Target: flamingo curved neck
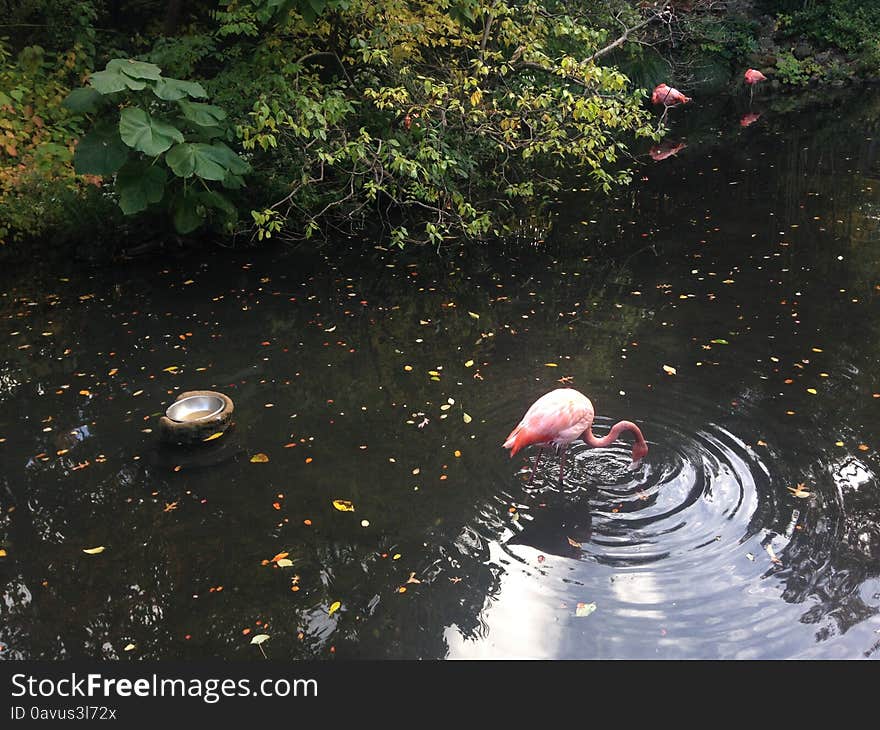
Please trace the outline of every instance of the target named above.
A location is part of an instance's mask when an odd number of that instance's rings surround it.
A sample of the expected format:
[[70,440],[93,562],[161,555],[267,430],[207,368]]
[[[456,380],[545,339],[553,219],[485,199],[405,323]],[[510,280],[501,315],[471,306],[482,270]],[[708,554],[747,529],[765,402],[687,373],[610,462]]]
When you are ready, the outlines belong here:
[[584,433],[584,439],[590,446],[597,447],[607,447],[619,438],[619,435],[624,431],[629,430],[634,433],[636,443],[640,446],[646,447],[646,443],[642,433],[637,425],[628,421],[620,421],[614,425],[606,436],[600,438],[595,436],[592,432],[592,425]]

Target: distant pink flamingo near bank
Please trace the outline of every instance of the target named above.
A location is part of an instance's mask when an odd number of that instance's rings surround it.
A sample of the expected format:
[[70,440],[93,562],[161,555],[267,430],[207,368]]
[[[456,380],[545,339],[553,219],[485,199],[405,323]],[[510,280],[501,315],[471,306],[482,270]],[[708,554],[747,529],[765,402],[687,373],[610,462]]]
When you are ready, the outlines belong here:
[[749,68],[744,74],[744,81],[750,88],[750,104],[753,98],[754,89],[757,84],[768,79],[766,76],[758,70]]
[[577,390],[566,388],[558,388],[546,394],[533,403],[519,423],[504,442],[503,447],[509,449],[511,458],[524,447],[535,444],[541,446],[532,471],[533,479],[545,447],[561,448],[561,458],[559,482],[562,483],[566,450],[571,443],[581,436],[592,447],[605,447],[617,440],[623,431],[632,431],[635,437],[632,453],[633,463],[643,458],[648,454],[647,444],[639,427],[630,421],[621,421],[615,424],[606,436],[599,438],[592,433],[592,425],[595,415],[593,406],[589,399]]

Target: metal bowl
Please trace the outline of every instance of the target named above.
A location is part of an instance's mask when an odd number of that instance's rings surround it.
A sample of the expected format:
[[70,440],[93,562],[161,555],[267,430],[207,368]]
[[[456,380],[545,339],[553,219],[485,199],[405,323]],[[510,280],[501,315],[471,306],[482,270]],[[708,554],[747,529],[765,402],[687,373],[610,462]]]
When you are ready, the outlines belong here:
[[219,397],[199,395],[182,398],[171,405],[166,411],[166,416],[174,422],[196,422],[206,420],[216,416],[222,412],[225,406],[224,400]]

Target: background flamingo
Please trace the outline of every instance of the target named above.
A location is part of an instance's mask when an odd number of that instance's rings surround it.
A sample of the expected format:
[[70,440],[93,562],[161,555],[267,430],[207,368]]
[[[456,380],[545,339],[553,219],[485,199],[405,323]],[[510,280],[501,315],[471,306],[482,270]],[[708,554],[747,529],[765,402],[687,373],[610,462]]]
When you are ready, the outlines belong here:
[[767,80],[767,77],[758,70],[749,68],[744,74],[745,83],[749,85],[750,89],[750,104],[752,103],[755,85],[763,81]]
[[569,444],[581,436],[592,447],[605,447],[614,442],[624,430],[631,430],[635,436],[632,454],[633,463],[648,454],[647,444],[638,426],[629,421],[621,421],[615,424],[606,436],[598,439],[592,432],[594,409],[589,399],[577,390],[566,388],[558,388],[539,398],[528,410],[523,418],[504,442],[503,447],[509,449],[511,458],[520,450],[532,444],[538,444],[541,448],[536,458],[530,481],[534,478],[544,447],[551,446],[561,448],[560,485],[563,478],[565,454]]

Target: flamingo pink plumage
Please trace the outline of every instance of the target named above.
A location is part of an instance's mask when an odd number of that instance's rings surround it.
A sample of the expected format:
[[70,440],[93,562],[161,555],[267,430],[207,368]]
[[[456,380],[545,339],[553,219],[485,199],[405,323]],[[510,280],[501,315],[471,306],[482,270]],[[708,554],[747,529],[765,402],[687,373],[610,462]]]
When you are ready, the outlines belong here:
[[664,83],[660,83],[653,91],[651,99],[652,103],[656,105],[662,104],[665,107],[675,106],[688,103],[693,100],[678,90]]
[[532,405],[504,443],[502,447],[510,449],[510,457],[529,445],[536,444],[542,447],[535,461],[533,475],[545,446],[562,447],[560,478],[561,483],[566,449],[570,443],[582,436],[587,443],[594,447],[606,447],[615,441],[623,431],[630,430],[636,435],[631,456],[634,462],[647,455],[648,447],[640,429],[631,421],[621,421],[615,424],[606,436],[598,438],[591,432],[595,414],[592,404],[588,398],[577,390],[566,388],[558,388],[544,395]]
[[744,79],[746,83],[750,85],[754,85],[762,81],[768,80],[764,74],[759,71],[755,69],[748,69],[744,74]]
[[744,74],[745,83],[749,85],[750,89],[750,104],[752,100],[754,92],[755,85],[763,81],[768,80],[766,76],[758,70],[749,68]]

